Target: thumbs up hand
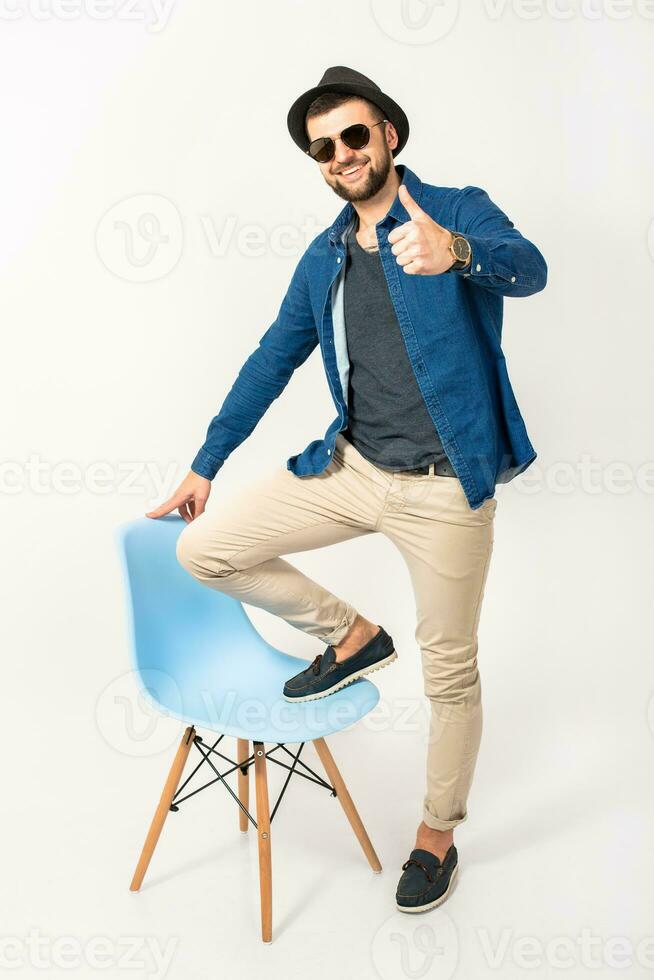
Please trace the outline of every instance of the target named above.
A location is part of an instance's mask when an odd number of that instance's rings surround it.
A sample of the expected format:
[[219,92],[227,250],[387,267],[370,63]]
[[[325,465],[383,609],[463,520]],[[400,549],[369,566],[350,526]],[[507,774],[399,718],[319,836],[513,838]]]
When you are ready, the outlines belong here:
[[453,237],[451,232],[441,226],[416,204],[405,185],[400,184],[398,191],[399,198],[410,216],[410,220],[396,227],[388,234],[388,240],[392,245],[391,251],[396,256],[396,260],[406,274],[435,275],[446,272],[455,261],[449,246]]

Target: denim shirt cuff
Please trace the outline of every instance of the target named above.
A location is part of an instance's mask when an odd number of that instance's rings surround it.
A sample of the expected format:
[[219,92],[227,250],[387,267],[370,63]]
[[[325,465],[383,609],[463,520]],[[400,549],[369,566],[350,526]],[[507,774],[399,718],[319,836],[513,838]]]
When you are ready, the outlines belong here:
[[470,261],[464,269],[453,271],[458,271],[464,278],[475,277],[479,277],[493,275],[489,250],[485,242],[479,238],[465,234],[464,236],[471,246],[471,256]]
[[196,455],[191,465],[191,470],[197,474],[206,478],[212,480],[224,462],[224,460],[220,460],[215,457],[204,449],[202,447]]

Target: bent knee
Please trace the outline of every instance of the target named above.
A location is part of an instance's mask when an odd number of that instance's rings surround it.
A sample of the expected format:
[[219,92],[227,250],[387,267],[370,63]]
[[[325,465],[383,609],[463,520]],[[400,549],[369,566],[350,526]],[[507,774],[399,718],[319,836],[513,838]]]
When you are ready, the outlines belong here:
[[198,567],[198,560],[201,556],[200,537],[194,529],[191,522],[181,531],[177,539],[176,546],[176,557],[178,561],[185,569],[193,574]]
[[179,563],[193,576],[204,579],[222,577],[232,574],[235,570],[223,556],[212,546],[210,555],[206,536],[191,521],[179,534],[176,544],[176,556]]

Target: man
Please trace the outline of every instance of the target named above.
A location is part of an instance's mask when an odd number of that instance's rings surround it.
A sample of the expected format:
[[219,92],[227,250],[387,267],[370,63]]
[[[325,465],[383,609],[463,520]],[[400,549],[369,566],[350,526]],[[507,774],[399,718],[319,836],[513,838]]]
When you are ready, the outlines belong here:
[[[292,138],[316,163],[326,183],[347,203],[332,225],[313,240],[298,263],[278,315],[240,371],[186,477],[172,498],[147,516],[158,517],[176,508],[188,524],[178,539],[177,558],[200,582],[270,611],[329,645],[306,669],[287,681],[282,694],[291,702],[323,697],[397,658],[390,634],[280,557],[380,531],[395,543],[408,566],[416,601],[416,630],[431,718],[423,817],[396,892],[397,907],[410,913],[435,907],[447,898],[458,865],[452,830],[467,817],[466,805],[481,736],[482,714],[477,658],[477,628],[492,549],[496,483],[509,482],[536,458],[513,394],[501,345],[503,296],[527,296],[545,287],[548,269],[541,254],[479,187],[447,188],[424,183],[410,168],[392,162],[408,139],[409,123],[401,107],[367,77],[347,67],[333,67],[291,106],[287,122]],[[214,513],[204,511],[212,479],[232,451],[244,441],[298,368],[318,344],[338,415],[325,434]]]

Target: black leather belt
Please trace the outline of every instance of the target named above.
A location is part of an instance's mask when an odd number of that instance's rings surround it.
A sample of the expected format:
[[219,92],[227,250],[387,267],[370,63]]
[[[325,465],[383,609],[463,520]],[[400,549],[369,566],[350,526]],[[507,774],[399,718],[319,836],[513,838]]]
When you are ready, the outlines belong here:
[[[456,478],[457,475],[447,458],[436,462],[434,471],[436,475],[452,477]],[[375,463],[379,467],[390,473],[398,472],[411,474],[426,475],[430,472],[430,464],[426,464],[420,467],[408,469],[395,470],[384,467],[379,464]],[[351,438],[343,430],[339,433],[346,442],[353,446]]]
[[[434,471],[435,475],[456,477],[456,474],[450,464],[445,461],[441,461],[435,464]],[[400,472],[425,475],[430,473],[430,465],[428,464],[423,466],[407,470],[403,470]]]
[[[452,477],[456,477],[456,473],[452,467],[448,460],[441,460],[435,464],[434,471],[435,475]],[[430,470],[430,464],[426,464],[416,468],[397,470],[391,470],[385,467],[380,467],[390,472],[399,472],[408,474],[425,475],[429,474]]]

